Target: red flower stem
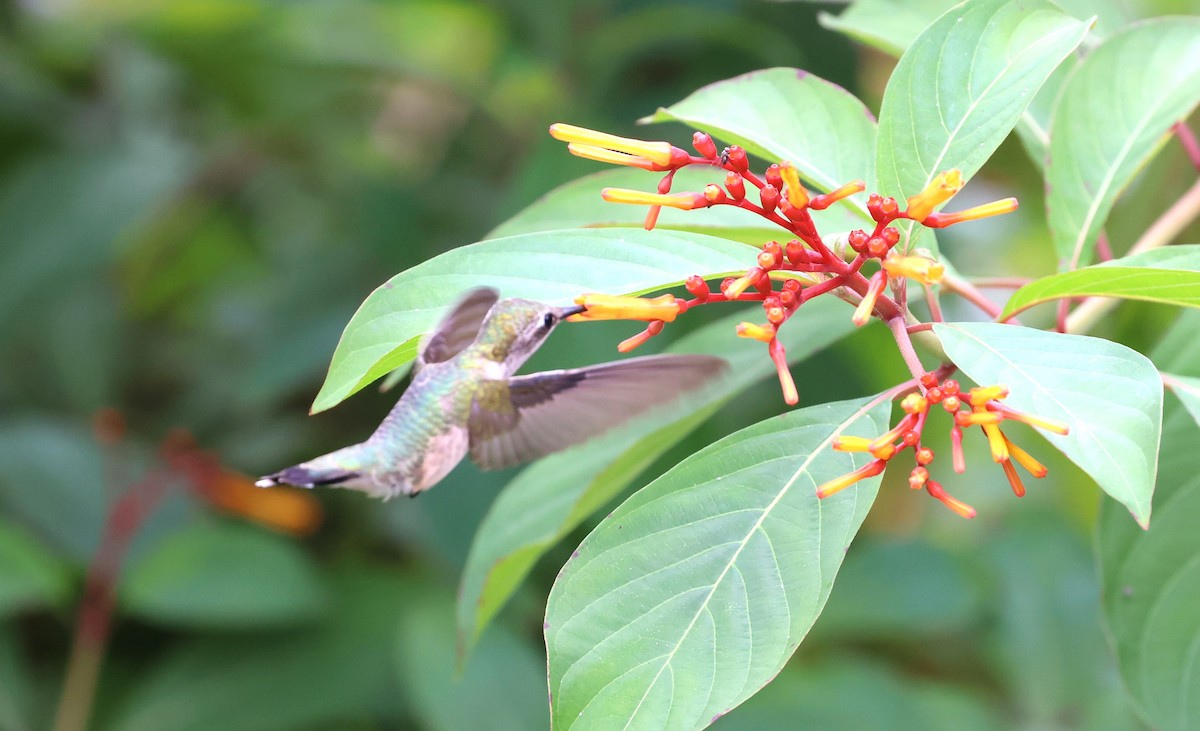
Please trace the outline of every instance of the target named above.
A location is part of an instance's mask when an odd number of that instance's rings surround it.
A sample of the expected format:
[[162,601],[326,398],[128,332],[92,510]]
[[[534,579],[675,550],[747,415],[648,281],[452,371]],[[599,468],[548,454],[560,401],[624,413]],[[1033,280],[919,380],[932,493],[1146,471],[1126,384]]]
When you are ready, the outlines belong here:
[[971,283],[978,288],[1017,289],[1033,281],[1029,278],[1019,277],[983,277],[971,280]]
[[905,328],[910,335],[915,333],[928,331],[932,331],[933,327],[933,323],[920,323],[915,325],[909,325]]
[[1102,232],[1097,237],[1096,245],[1097,257],[1100,261],[1111,261],[1114,257],[1110,244],[1106,234]]
[[935,322],[944,322],[944,318],[939,299],[932,286],[928,285],[923,285],[924,289],[926,302],[930,312],[931,319]]
[[892,333],[905,364],[914,378],[920,378],[926,371],[915,351],[903,316],[898,315],[885,320]]
[[1067,329],[1068,316],[1069,314],[1070,299],[1062,299],[1057,303],[1056,314],[1056,331],[1060,333],[1065,333]]
[[1196,168],[1200,171],[1200,144],[1191,130],[1185,122],[1177,122],[1172,128],[1191,161]]
[[154,509],[170,485],[169,475],[159,472],[151,472],[138,484],[130,488],[116,500],[108,514],[99,545],[88,568],[63,687],[55,718],[54,731],[85,731],[88,726],[102,663],[111,631],[117,584],[123,559],[142,522]]
[[[989,300],[971,283],[948,272],[943,275],[942,286],[948,291],[958,295],[975,305],[986,313],[993,319],[997,319],[1002,312],[1002,308]],[[1018,323],[1014,316],[1005,322]]]

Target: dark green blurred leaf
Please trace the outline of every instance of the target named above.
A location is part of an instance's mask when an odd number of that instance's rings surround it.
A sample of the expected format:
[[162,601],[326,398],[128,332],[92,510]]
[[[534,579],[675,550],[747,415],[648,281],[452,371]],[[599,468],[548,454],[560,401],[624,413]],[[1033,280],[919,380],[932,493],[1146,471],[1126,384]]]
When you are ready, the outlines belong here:
[[995,574],[995,623],[988,641],[1004,683],[1018,706],[1022,724],[1033,729],[1061,724],[1063,719],[1076,719],[1071,726],[1082,729],[1128,729],[1134,727],[1133,717],[1120,693],[1116,670],[1099,624],[1100,611],[1094,566],[1083,538],[1064,525],[1060,516],[1032,516],[1026,510],[993,542],[988,544],[983,558]]
[[70,593],[72,583],[69,569],[36,541],[13,523],[0,519],[0,618],[21,610],[48,605],[60,605]]
[[[659,110],[645,121],[679,121],[706,132],[728,143],[741,145],[750,153],[771,162],[785,160],[793,162],[803,179],[825,193],[857,179],[868,185],[874,180],[874,117],[858,99],[838,86],[799,69],[773,68],[718,82],[702,88],[680,102]],[[863,195],[843,199],[840,207],[848,207],[864,220],[869,220]]]
[[363,714],[380,704],[396,705],[396,683],[392,660],[397,615],[419,590],[400,578],[380,570],[341,566],[335,588],[336,606],[326,625],[288,634],[228,638],[198,637],[188,640],[141,675],[110,721],[100,727],[107,731],[285,731],[306,727],[341,728],[337,720]]
[[919,641],[921,637],[961,633],[979,622],[984,598],[979,584],[950,552],[921,541],[903,542],[860,541],[849,550],[825,609],[813,630],[813,636],[827,640],[833,638],[851,641]]
[[11,628],[5,625],[0,625],[0,731],[32,731],[35,727],[31,719],[32,684],[18,640],[17,633]]
[[1098,338],[1050,332],[994,323],[935,323],[934,330],[951,360],[979,385],[1003,384],[1011,390],[1004,403],[1016,410],[1066,424],[1071,432],[1066,435],[1038,432],[1094,479],[1108,494],[1126,506],[1143,528],[1149,524],[1162,420],[1162,382],[1157,370],[1146,357],[1118,343]]
[[170,624],[218,628],[263,627],[312,619],[327,610],[328,598],[321,580],[306,554],[290,539],[253,526],[223,521],[202,521],[172,535],[130,567],[120,586],[120,602],[126,612]]
[[80,563],[88,561],[98,544],[107,504],[104,488],[104,473],[99,449],[90,433],[83,429],[43,420],[11,421],[0,427],[0,464],[5,465],[0,475],[0,502],[9,514],[32,528],[52,546]]
[[[1119,193],[1163,144],[1168,127],[1187,116],[1200,102],[1200,18],[1170,18],[1145,22],[1109,39],[1085,58],[1065,84],[1051,125],[1047,172],[1047,212],[1061,268],[1074,269],[1092,262],[1096,241]],[[1109,120],[1105,125],[1094,125],[1098,115]]]
[[520,637],[509,629],[499,627],[480,642],[470,664],[460,678],[455,671],[454,600],[448,593],[430,591],[405,608],[400,620],[396,643],[399,672],[411,697],[414,713],[422,722],[421,728],[431,731],[456,731],[463,729],[530,731],[549,726],[545,694],[544,661],[529,637]]
[[541,232],[485,241],[452,250],[392,277],[371,294],[351,319],[335,351],[326,380],[312,407],[314,413],[332,407],[367,384],[414,358],[419,336],[434,325],[448,307],[468,288],[485,285],[498,287],[504,297],[522,297],[551,303],[567,301],[585,292],[639,294],[680,284],[688,276],[695,273],[710,277],[742,271],[753,261],[754,250],[746,245],[710,236],[683,232],[622,229]]
[[750,697],[777,674],[820,614],[846,551],[875,497],[880,479],[865,480],[826,500],[817,499],[815,487],[865,464],[866,458],[832,450],[828,443],[843,430],[869,438],[885,432],[891,405],[887,400],[869,406],[865,399],[809,407],[758,423],[702,449],[635,494],[601,522],[562,569],[547,601],[546,633],[553,719],[561,728],[615,725],[654,728],[702,728]]
[[[544,553],[629,485],[652,462],[685,437],[723,403],[773,372],[775,367],[759,343],[732,337],[735,324],[744,317],[736,314],[714,322],[672,344],[666,352],[717,353],[730,363],[729,375],[718,384],[663,411],[564,453],[547,458],[527,469],[503,489],[477,531],[462,578],[458,608],[460,645],[467,651]],[[792,362],[800,361],[852,331],[843,303],[825,299],[808,303],[790,327],[781,330],[780,337]]]
[[[938,174],[956,167],[968,181],[1007,137],[1042,84],[1084,38],[1089,24],[1072,19],[1047,0],[1017,3],[1006,0],[972,0],[945,14],[919,36],[905,52],[890,79],[881,105],[876,163],[879,192],[902,201],[922,191]],[[910,249],[926,230],[909,222],[899,227],[906,232]]]
[[822,26],[845,34],[864,44],[894,56],[899,57],[927,26],[947,10],[958,3],[953,0],[858,0],[851,3],[838,15],[823,11],[818,17]]
[[0,326],[7,327],[20,308],[32,301],[43,301],[70,282],[95,275],[96,269],[115,258],[118,238],[147,217],[155,205],[169,196],[189,172],[190,164],[186,152],[169,140],[148,135],[128,144],[92,153],[78,152],[42,158],[11,174],[0,187],[0,227],[11,244],[0,249]]
[[[1156,521],[1149,531],[1140,531],[1123,520],[1120,511],[1106,505],[1099,518],[1098,545],[1105,614],[1125,682],[1139,712],[1153,727],[1171,731],[1195,728],[1200,719],[1200,674],[1196,673],[1195,652],[1200,645],[1200,614],[1194,610],[1200,601],[1200,545],[1196,540],[1196,526],[1200,518],[1200,478],[1196,470],[1196,446],[1200,434],[1185,410],[1174,404],[1168,404],[1155,497]],[[1181,318],[1153,355],[1158,366],[1194,377],[1200,376],[1200,361],[1193,357],[1200,341],[1200,313],[1189,312]]]
[[1001,320],[1035,305],[1057,299],[1087,296],[1100,296],[1142,300],[1183,306],[1200,307],[1200,245],[1178,245],[1111,260],[1097,265],[1037,279],[1016,291],[1006,305]]
[[714,727],[720,731],[764,731],[768,729],[819,729],[823,731],[861,731],[869,729],[920,729],[924,731],[987,731],[1007,728],[998,710],[979,693],[968,688],[915,679],[911,674],[903,674],[877,662],[843,657],[786,669],[769,685],[729,715],[721,717]]

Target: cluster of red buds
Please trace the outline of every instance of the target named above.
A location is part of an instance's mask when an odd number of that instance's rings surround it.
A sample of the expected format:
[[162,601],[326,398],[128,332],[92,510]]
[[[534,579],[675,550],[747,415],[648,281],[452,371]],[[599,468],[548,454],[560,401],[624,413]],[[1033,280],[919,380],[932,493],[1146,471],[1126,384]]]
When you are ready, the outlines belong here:
[[[761,175],[753,171],[747,151],[736,145],[719,150],[710,135],[697,131],[693,136],[694,154],[665,142],[624,138],[566,124],[551,125],[550,135],[567,143],[571,154],[598,161],[664,173],[654,193],[613,187],[602,190],[602,197],[609,202],[650,206],[644,228],[653,229],[663,206],[687,210],[730,205],[753,213],[784,229],[788,235],[764,243],[754,262],[739,276],[727,278],[715,289],[699,274],[684,281],[690,300],[666,294],[652,299],[586,293],[575,300],[587,310],[571,320],[627,319],[647,321],[647,328],[617,346],[622,353],[641,345],[690,307],[724,301],[759,301],[763,307],[766,323],[742,322],[736,335],[765,342],[778,374],[785,401],[794,406],[800,399],[777,332],[806,301],[830,292],[856,305],[851,321],[860,327],[875,316],[888,323],[907,344],[905,287],[898,281],[896,299],[887,295],[890,281],[912,279],[928,287],[941,281],[945,268],[934,259],[902,252],[900,230],[892,224],[903,218],[934,229],[1013,211],[1018,203],[1013,197],[951,214],[934,211],[964,187],[961,172],[953,168],[936,176],[925,189],[908,199],[903,209],[896,199],[871,193],[865,206],[876,225],[848,233],[845,252],[824,242],[811,215],[865,189],[863,180],[851,181],[827,193],[815,194],[804,188],[798,168],[786,160],[768,165]],[[953,380],[951,394],[936,383],[905,399],[907,416],[884,438],[860,443],[847,436],[839,444],[861,446],[876,458],[857,472],[822,486],[821,496],[833,493],[862,478],[879,474],[889,458],[913,445],[918,465],[913,473],[914,487],[922,487],[965,516],[975,511],[950,497],[927,474],[933,451],[919,447],[920,432],[930,403],[941,403],[948,411],[957,412],[962,403]],[[997,455],[998,419],[1018,418],[992,395],[954,427],[960,439],[962,426],[983,425]],[[675,172],[693,164],[724,170],[723,179],[697,192],[671,192]],[[1020,449],[1006,449],[1000,461],[1018,493],[1024,493],[1008,455],[1037,475],[1045,469]],[[908,362],[916,377],[923,372],[914,357]],[[869,273],[863,271],[868,262],[874,262]]]
[[1067,425],[1012,409],[1001,402],[1010,392],[1002,385],[976,387],[963,394],[957,381],[948,378],[939,382],[935,373],[926,373],[918,380],[923,393],[910,393],[900,403],[905,415],[894,428],[876,439],[852,436],[835,436],[832,447],[839,451],[868,453],[874,458],[861,468],[829,481],[817,487],[817,496],[823,498],[836,493],[860,480],[881,474],[889,461],[906,449],[912,449],[915,465],[908,478],[911,489],[922,489],[966,519],[976,516],[974,508],[947,494],[939,483],[931,479],[928,467],[934,459],[933,450],[920,444],[930,407],[940,404],[952,417],[950,436],[954,472],[961,474],[967,469],[962,448],[963,429],[978,426],[986,436],[993,460],[1001,465],[1015,495],[1021,497],[1027,492],[1012,462],[1018,463],[1035,478],[1043,478],[1048,469],[1003,433],[999,425],[1005,421],[1017,421],[1060,435],[1068,434]]

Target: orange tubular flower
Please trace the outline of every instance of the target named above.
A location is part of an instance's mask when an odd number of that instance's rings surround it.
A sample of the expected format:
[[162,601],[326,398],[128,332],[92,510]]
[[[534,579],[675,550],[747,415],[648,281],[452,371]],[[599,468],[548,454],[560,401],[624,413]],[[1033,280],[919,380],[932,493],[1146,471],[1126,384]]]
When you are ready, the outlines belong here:
[[616,165],[637,167],[647,170],[661,170],[662,166],[658,165],[652,160],[645,157],[623,153],[595,146],[576,143],[569,143],[568,150],[571,154],[582,158]]
[[839,200],[862,191],[866,188],[865,182],[861,180],[855,180],[832,191],[830,193],[814,196],[809,201],[809,207],[816,210],[823,210]]
[[602,320],[632,320],[672,322],[682,309],[680,300],[669,294],[654,298],[646,298],[589,293],[576,298],[574,303],[586,307],[585,311],[567,318],[571,322]]
[[999,463],[1009,460],[1009,455],[1007,441],[998,426],[983,423],[982,428],[987,436],[991,453],[994,461]]
[[862,299],[851,318],[854,325],[861,327],[867,323],[874,309],[878,297],[887,285],[887,274],[882,269],[871,277],[867,294]]
[[620,188],[604,188],[601,192],[602,198],[607,202],[639,205],[664,206],[685,210],[708,207],[713,204],[702,194],[694,193],[663,194]]
[[1006,459],[1000,463],[1016,497],[1022,497],[1026,494],[1026,490],[1020,478],[1010,460]]
[[879,459],[874,459],[858,469],[822,484],[816,490],[817,498],[824,499],[848,487],[861,480],[876,476],[882,473],[886,466],[886,461]]
[[736,334],[741,337],[758,340],[769,343],[774,339],[776,334],[774,326],[769,324],[763,325],[758,325],[747,322],[742,322],[737,325],[736,330]]
[[947,494],[939,483],[929,480],[926,484],[926,490],[931,496],[940,501],[952,510],[961,516],[968,519],[974,518],[977,514],[975,509],[969,505]]
[[942,228],[959,223],[1014,212],[1018,206],[1017,198],[1010,198],[1001,200],[953,213],[932,213],[921,220],[923,225],[932,228]]
[[[631,156],[645,158],[656,164],[665,168],[670,165],[672,157],[672,145],[664,141],[647,141],[621,137],[569,124],[557,123],[548,128],[551,136],[560,141],[613,151]],[[606,162],[611,162],[611,160],[600,160]],[[630,164],[622,162],[617,164]]]
[[296,489],[286,488],[263,490],[254,486],[253,478],[223,470],[203,485],[203,494],[217,508],[224,512],[239,515],[277,531],[294,535],[309,535],[322,523],[322,505],[308,493]]
[[1044,465],[1034,458],[1027,452],[1015,444],[1006,436],[1004,437],[1010,457],[1018,463],[1028,471],[1036,478],[1041,478],[1046,476],[1048,470]]
[[838,435],[832,441],[831,446],[835,451],[852,452],[865,452],[869,451],[871,445],[874,440],[863,437],[853,436],[844,436]]
[[893,277],[904,277],[913,279],[925,285],[931,285],[940,282],[944,274],[944,265],[930,258],[922,256],[909,256],[891,255],[882,260],[882,267]]
[[972,407],[981,407],[985,405],[990,401],[1004,398],[1009,395],[1009,389],[1003,385],[994,385],[990,386],[972,388],[968,393],[968,398],[969,402]]
[[797,209],[803,209],[808,205],[809,201],[808,193],[801,183],[798,172],[790,162],[782,162],[780,166],[780,176],[786,187],[785,191],[788,202]]
[[1020,412],[1003,405],[998,405],[995,412],[1002,415],[1006,419],[1017,421],[1060,435],[1066,435],[1070,432],[1068,425],[1058,421]]
[[908,218],[918,221],[924,221],[933,211],[938,206],[944,203],[954,196],[965,184],[959,169],[951,169],[936,176],[920,193],[908,198],[905,214]]

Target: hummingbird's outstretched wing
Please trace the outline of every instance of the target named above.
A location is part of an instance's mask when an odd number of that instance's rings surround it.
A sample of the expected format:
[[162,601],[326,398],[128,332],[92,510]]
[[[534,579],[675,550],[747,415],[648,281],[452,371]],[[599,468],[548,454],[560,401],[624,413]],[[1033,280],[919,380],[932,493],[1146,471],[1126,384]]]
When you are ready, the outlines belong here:
[[416,366],[419,367],[427,363],[436,363],[443,362],[451,358],[473,342],[488,312],[499,299],[499,293],[495,289],[488,287],[480,287],[471,290],[458,301],[447,315],[442,319],[434,330],[425,336],[420,343]]
[[728,368],[726,362],[720,358],[702,355],[659,355],[636,358],[577,369],[551,371],[511,378],[507,385],[512,408],[488,408],[508,401],[494,398],[476,398],[468,424],[472,459],[483,469],[497,469],[533,460],[583,441],[702,385]]

